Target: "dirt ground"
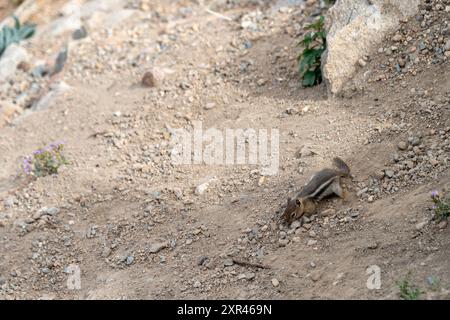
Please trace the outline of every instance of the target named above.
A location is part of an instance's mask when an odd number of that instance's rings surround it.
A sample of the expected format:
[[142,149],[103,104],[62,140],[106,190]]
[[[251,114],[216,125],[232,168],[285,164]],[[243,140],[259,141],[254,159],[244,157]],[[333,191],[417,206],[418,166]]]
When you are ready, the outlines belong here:
[[[0,299],[399,299],[398,281],[408,278],[424,291],[422,298],[441,296],[449,289],[450,247],[449,227],[432,219],[430,192],[450,187],[449,162],[450,142],[450,60],[415,64],[415,75],[384,68],[390,58],[382,53],[374,53],[344,95],[329,98],[324,84],[311,88],[301,88],[297,74],[297,42],[311,16],[326,11],[313,1],[301,10],[294,6],[278,9],[275,1],[264,4],[221,2],[209,8],[231,20],[210,13],[195,1],[151,1],[148,6],[109,31],[89,29],[89,37],[73,44],[64,72],[51,81],[63,81],[71,88],[53,99],[46,110],[32,112],[28,109],[0,130]],[[204,128],[231,128],[278,129],[280,133],[279,172],[273,176],[262,176],[258,165],[175,165],[171,163],[170,128],[190,128],[195,120],[201,120]],[[353,178],[344,180],[350,196],[344,200],[332,198],[322,202],[318,214],[302,227],[289,227],[279,221],[287,196],[300,189],[314,172],[330,164],[336,154],[349,163]],[[56,174],[30,181],[17,177],[22,157],[50,142],[64,140],[69,163]],[[154,89],[140,86],[142,75],[151,67],[163,68],[166,75]],[[368,268],[375,265],[381,270],[381,288],[374,290],[367,288]],[[67,284],[73,264],[79,268],[82,287],[73,291]],[[59,214],[35,217],[43,207],[58,207]],[[240,21],[248,13],[257,29],[243,28]],[[44,40],[31,48],[39,56],[45,46]],[[196,186],[211,181],[203,194],[196,194]],[[238,264],[239,259],[263,265],[259,267]],[[406,150],[398,150],[401,141],[407,144]]]

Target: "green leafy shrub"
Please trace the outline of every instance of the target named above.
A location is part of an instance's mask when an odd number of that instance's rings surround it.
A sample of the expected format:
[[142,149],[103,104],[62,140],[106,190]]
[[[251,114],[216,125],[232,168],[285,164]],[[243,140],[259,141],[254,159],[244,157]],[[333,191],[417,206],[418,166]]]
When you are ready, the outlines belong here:
[[423,292],[420,288],[413,284],[407,279],[404,279],[404,280],[397,282],[400,292],[400,298],[404,299],[405,300],[418,300]]
[[441,195],[438,191],[435,190],[431,192],[431,198],[434,203],[433,208],[436,218],[440,221],[447,219],[450,215],[450,195],[445,196]]
[[22,25],[17,17],[13,15],[14,23],[14,27],[10,28],[12,27],[5,25],[0,31],[0,58],[8,46],[13,43],[18,43],[22,40],[30,38],[34,35],[36,26],[31,24],[26,24]]
[[298,57],[299,67],[299,74],[302,81],[302,85],[306,87],[313,86],[322,83],[321,57],[326,48],[326,33],[324,29],[324,18],[322,15],[316,22],[311,24],[306,27],[307,30],[310,30],[298,44],[304,48]]
[[22,168],[25,175],[30,176],[40,177],[57,173],[60,166],[64,165],[68,163],[63,153],[64,145],[62,142],[55,142],[57,143],[52,143],[48,146],[44,148],[34,151],[32,155],[28,156],[23,159]]

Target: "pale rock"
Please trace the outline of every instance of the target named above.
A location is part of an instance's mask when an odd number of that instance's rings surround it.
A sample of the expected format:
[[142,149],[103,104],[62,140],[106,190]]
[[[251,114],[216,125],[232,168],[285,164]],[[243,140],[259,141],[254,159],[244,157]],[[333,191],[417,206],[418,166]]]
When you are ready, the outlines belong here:
[[323,56],[323,75],[330,93],[335,94],[341,91],[346,83],[351,79],[357,70],[358,61],[365,56],[369,56],[375,50],[377,50],[387,34],[399,26],[400,21],[416,14],[420,0],[399,0],[395,1],[387,0],[359,1],[349,0],[338,0],[329,10],[325,20],[327,33],[327,41],[328,47]]
[[22,62],[29,62],[29,55],[25,48],[15,43],[11,43],[6,49],[1,57],[0,62],[0,82],[4,81],[15,73],[18,65]]

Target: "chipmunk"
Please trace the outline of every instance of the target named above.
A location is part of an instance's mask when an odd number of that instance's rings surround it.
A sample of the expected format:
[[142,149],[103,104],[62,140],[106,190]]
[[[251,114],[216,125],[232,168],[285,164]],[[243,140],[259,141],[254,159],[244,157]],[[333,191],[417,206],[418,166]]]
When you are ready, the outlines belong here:
[[334,165],[339,169],[337,170],[325,168],[314,174],[306,185],[292,198],[288,197],[286,207],[283,216],[284,220],[289,224],[298,219],[304,216],[308,217],[315,213],[317,206],[317,202],[328,196],[335,194],[341,198],[344,198],[344,191],[341,185],[341,177],[350,177],[350,170],[347,164],[340,158],[336,156],[333,160]]

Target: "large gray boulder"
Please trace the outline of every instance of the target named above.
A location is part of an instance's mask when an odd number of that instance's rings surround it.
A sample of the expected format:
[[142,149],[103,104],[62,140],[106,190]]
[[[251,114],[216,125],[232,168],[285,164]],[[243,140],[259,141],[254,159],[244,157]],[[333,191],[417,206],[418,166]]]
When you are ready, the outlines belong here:
[[29,56],[25,48],[15,43],[11,43],[6,49],[0,59],[0,82],[5,81],[16,72],[17,66],[22,62],[29,62]]
[[407,19],[417,13],[420,0],[337,0],[335,4],[328,12],[326,22],[328,48],[323,57],[323,73],[325,81],[330,92],[334,94],[338,93],[344,86],[347,81],[352,78],[357,69],[357,64],[359,60],[365,56],[369,56],[379,45],[383,40],[386,34],[397,28],[401,20]]

